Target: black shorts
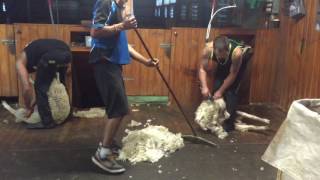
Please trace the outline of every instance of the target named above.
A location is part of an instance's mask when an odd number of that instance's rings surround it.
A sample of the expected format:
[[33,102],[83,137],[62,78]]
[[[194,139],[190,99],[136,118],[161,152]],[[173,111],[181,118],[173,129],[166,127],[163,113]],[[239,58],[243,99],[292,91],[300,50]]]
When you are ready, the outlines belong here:
[[102,60],[104,61],[96,64],[93,64],[94,68],[94,73],[96,81],[97,86],[99,90],[101,97],[106,107],[106,112],[109,119],[114,118],[119,118],[124,116],[128,114],[129,110],[127,96],[126,97],[125,87],[122,74],[122,65],[114,64],[106,60]]

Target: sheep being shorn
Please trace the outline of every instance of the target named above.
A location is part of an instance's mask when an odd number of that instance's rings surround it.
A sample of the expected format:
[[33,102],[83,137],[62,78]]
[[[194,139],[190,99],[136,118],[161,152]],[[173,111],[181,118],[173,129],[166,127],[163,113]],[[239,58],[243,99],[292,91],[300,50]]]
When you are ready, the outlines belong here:
[[[66,90],[65,86],[61,83],[59,79],[59,75],[57,73],[57,77],[53,80],[47,93],[48,95],[48,100],[53,119],[55,123],[60,124],[64,122],[68,117],[69,116],[71,107],[70,106],[69,97]],[[16,117],[16,122],[25,122],[31,124],[40,122],[41,120],[40,116],[38,112],[37,107],[35,107],[33,114],[28,118],[25,117],[26,111],[27,110],[23,108],[15,109],[13,108],[4,101],[1,102],[5,109],[6,109]]]
[[228,136],[228,133],[223,129],[222,125],[224,121],[230,117],[229,113],[226,110],[226,105],[223,99],[220,99],[212,101],[210,100],[206,100],[201,103],[197,110],[195,114],[195,121],[199,124],[202,129],[206,131],[209,130],[213,133],[214,133],[221,139],[223,139]]
[[[201,103],[196,112],[195,120],[200,126],[204,131],[210,130],[210,131],[218,136],[218,138],[223,139],[228,136],[228,133],[223,129],[222,125],[224,121],[230,117],[230,116],[226,109],[226,105],[224,100],[222,99],[211,101],[213,100],[206,100]],[[270,120],[246,113],[241,111],[236,112],[238,116],[236,120],[235,127],[235,129],[241,132],[251,131],[261,131],[268,130],[270,126],[262,126],[250,125],[243,122],[242,119],[246,118],[262,123],[266,124],[270,124]]]

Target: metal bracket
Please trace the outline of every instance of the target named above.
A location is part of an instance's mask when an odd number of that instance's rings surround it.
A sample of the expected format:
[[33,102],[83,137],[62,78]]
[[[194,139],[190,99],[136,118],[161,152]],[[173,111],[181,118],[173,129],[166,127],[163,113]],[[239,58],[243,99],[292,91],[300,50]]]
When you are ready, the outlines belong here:
[[1,39],[0,41],[2,42],[0,43],[8,47],[9,52],[13,55],[17,54],[16,53],[16,49],[15,44],[16,46],[16,40],[10,39]]
[[160,48],[164,49],[165,51],[166,56],[170,58],[171,56],[171,49],[173,45],[170,43],[160,43]]
[[16,41],[11,39],[2,39],[1,42],[3,45],[11,46],[15,45]]
[[128,77],[123,77],[123,80],[126,81],[134,81],[136,79]]

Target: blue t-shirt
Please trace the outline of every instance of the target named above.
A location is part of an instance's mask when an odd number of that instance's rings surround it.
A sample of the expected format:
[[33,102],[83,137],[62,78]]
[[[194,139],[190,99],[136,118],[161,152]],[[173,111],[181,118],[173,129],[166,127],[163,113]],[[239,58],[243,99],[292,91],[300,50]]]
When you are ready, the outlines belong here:
[[[129,54],[127,37],[126,35],[126,31],[121,31],[116,35],[108,37],[98,38],[92,38],[92,49],[90,54],[90,58],[89,63],[96,63],[102,60],[100,59],[105,59],[115,64],[120,64],[122,65],[131,63],[131,59]],[[98,29],[110,25],[116,24],[120,22],[119,14],[121,13],[120,7],[116,4],[114,0],[97,0],[94,8],[93,15],[93,19],[92,28]]]

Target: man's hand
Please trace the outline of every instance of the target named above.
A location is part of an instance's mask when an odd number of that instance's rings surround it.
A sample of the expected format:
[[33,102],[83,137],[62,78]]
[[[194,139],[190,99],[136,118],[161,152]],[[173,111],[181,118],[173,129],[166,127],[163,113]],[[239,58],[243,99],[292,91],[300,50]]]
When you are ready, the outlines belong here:
[[23,91],[22,93],[24,100],[25,108],[27,109],[31,109],[32,107],[33,94],[33,90],[29,84],[29,86],[25,85],[27,86],[23,87]]
[[223,97],[223,92],[222,92],[219,90],[215,92],[213,98],[215,100],[219,99]]
[[137,28],[137,20],[133,17],[129,18],[125,18],[122,23],[123,29],[124,30],[134,29]]
[[203,88],[201,88],[201,93],[203,97],[204,98],[208,98],[210,96],[210,92],[209,88],[205,87]]
[[155,67],[159,65],[159,60],[157,59],[148,59],[148,61],[146,61],[145,65],[148,67]]
[[29,108],[31,109],[27,109],[26,112],[25,117],[28,118],[33,114],[34,110],[34,108]]

